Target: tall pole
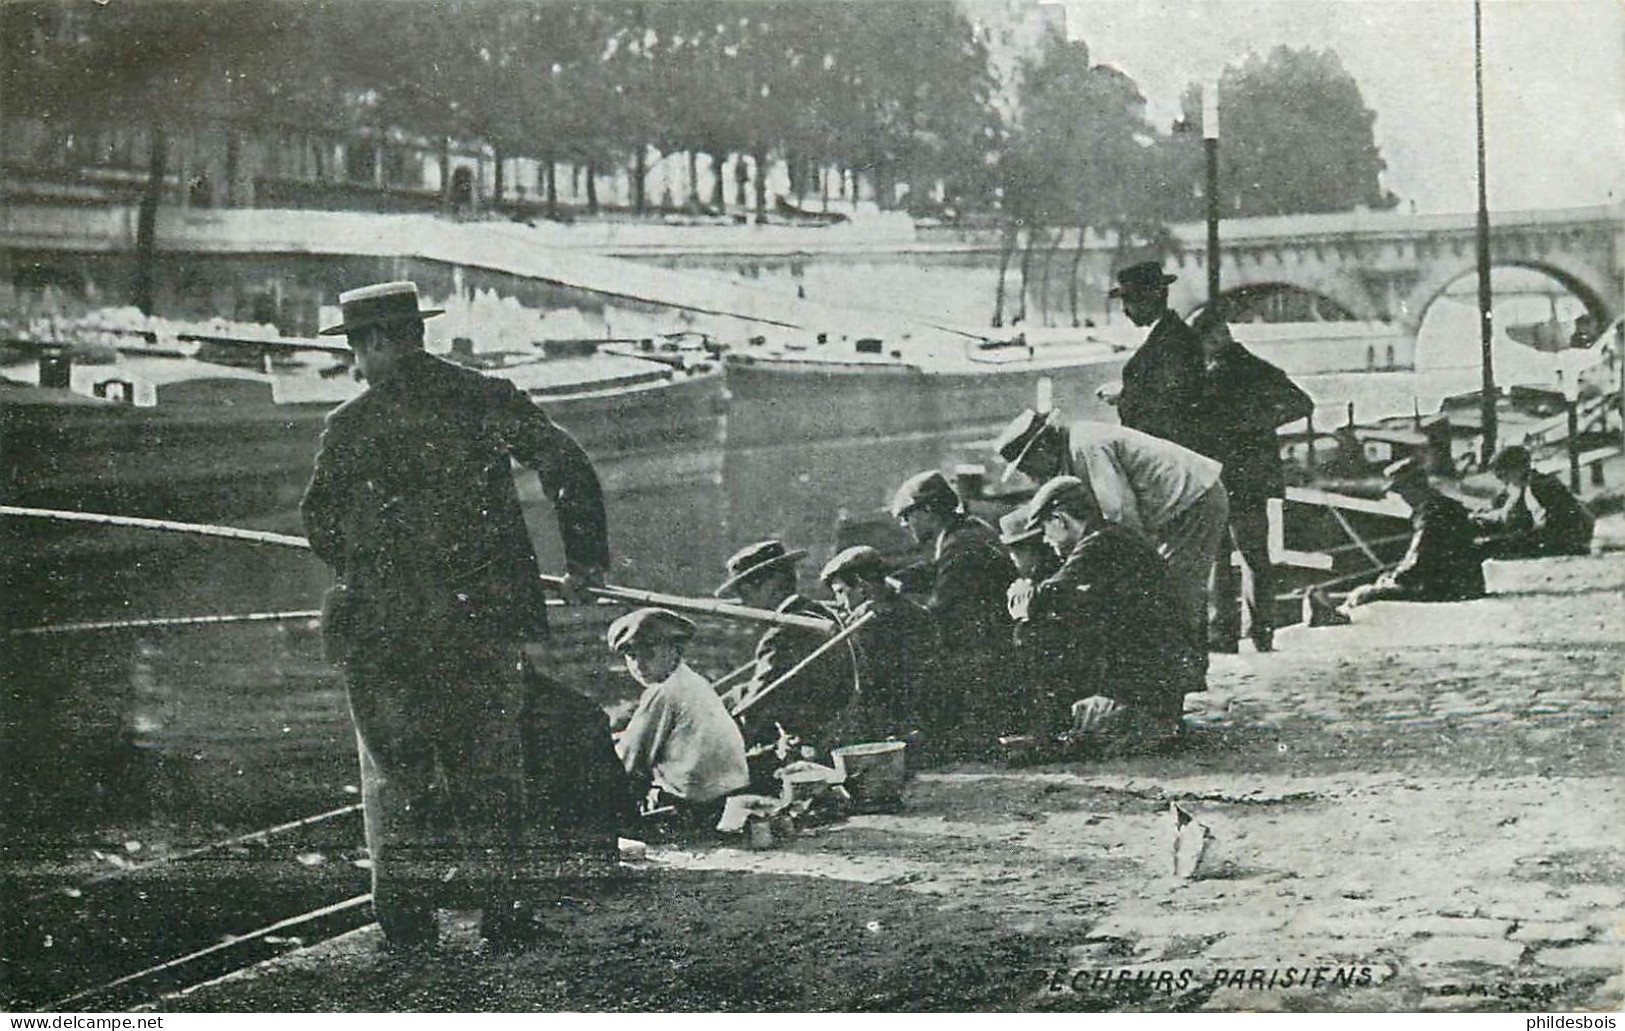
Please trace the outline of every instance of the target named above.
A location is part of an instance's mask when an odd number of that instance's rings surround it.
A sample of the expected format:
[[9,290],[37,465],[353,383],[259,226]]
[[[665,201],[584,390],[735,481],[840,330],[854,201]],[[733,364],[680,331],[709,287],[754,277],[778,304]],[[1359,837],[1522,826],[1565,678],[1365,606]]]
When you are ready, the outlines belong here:
[[1218,149],[1219,141],[1218,81],[1216,77],[1205,87],[1203,106],[1203,130],[1206,165],[1208,303],[1210,308],[1220,314],[1221,279],[1220,270],[1219,214],[1220,210]]
[[1486,467],[1495,453],[1497,432],[1496,391],[1494,377],[1492,335],[1493,330],[1490,249],[1490,230],[1487,195],[1483,71],[1482,0],[1474,0],[1474,53],[1477,167],[1477,251],[1478,295],[1482,367],[1481,412],[1482,436],[1480,461]]

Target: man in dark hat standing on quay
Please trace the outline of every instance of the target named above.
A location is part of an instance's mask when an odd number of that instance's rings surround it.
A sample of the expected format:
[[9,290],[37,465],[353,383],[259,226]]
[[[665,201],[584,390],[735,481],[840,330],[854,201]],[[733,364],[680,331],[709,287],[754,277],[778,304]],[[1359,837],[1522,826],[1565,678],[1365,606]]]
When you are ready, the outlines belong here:
[[1141,535],[1105,517],[1086,480],[1061,475],[1048,481],[1028,505],[1028,527],[1039,530],[1063,561],[1060,570],[1037,586],[1028,607],[1028,619],[1054,649],[1044,664],[1046,693],[1070,701],[1067,712],[1033,713],[1033,720],[1053,727],[1070,720],[1072,730],[1081,734],[1100,732],[1125,745],[1148,745],[1172,739],[1181,732],[1184,694],[1202,690],[1206,653],[1184,635],[1174,585],[1164,564]]
[[1486,591],[1480,551],[1474,540],[1475,528],[1462,504],[1434,489],[1420,460],[1408,457],[1385,467],[1386,491],[1399,495],[1412,509],[1413,535],[1406,554],[1394,570],[1350,593],[1344,604],[1345,609],[1382,600],[1451,601],[1482,597]]
[[1114,397],[1108,389],[1100,395],[1117,406],[1121,423],[1125,426],[1192,448],[1197,441],[1197,417],[1204,361],[1199,342],[1189,326],[1168,305],[1168,287],[1178,277],[1163,272],[1159,262],[1147,261],[1126,267],[1117,273],[1118,285],[1109,290],[1109,297],[1121,299],[1126,314],[1137,327],[1151,327],[1146,340],[1123,366],[1121,392]]
[[[369,389],[329,414],[302,512],[312,548],[336,573],[339,583],[324,602],[323,630],[332,655],[344,668],[360,754],[365,827],[372,863],[374,907],[389,946],[431,948],[436,936],[435,908],[440,901],[482,904],[484,936],[498,949],[523,944],[536,926],[517,898],[524,789],[520,723],[524,694],[520,663],[522,642],[546,634],[545,610],[536,559],[520,509],[510,458],[536,470],[557,514],[567,559],[566,593],[578,601],[608,566],[606,518],[598,477],[583,449],[513,385],[449,363],[424,351],[424,319],[441,312],[420,309],[415,284],[395,281],[341,293],[342,324],[322,333],[346,335]],[[472,888],[450,897],[457,883]]]
[[[755,652],[755,668],[750,679],[732,694],[733,707],[750,706],[742,719],[746,745],[753,750],[755,780],[762,781],[765,763],[773,758],[794,759],[803,757],[789,748],[791,738],[822,759],[839,740],[858,684],[857,659],[849,642],[832,647],[791,680],[763,695],[828,640],[830,635],[792,626],[773,626],[759,638]],[[713,592],[718,599],[736,597],[752,608],[828,621],[833,634],[840,623],[834,611],[799,592],[798,563],[808,554],[803,549],[789,549],[779,540],[769,539],[748,546],[735,553],[727,562],[727,579]]]
[[1269,552],[1268,499],[1285,497],[1277,428],[1310,415],[1315,404],[1285,373],[1236,342],[1219,310],[1210,304],[1191,324],[1202,345],[1205,363],[1198,413],[1196,450],[1220,462],[1229,504],[1229,541],[1243,561],[1239,587],[1230,549],[1221,540],[1212,574],[1208,646],[1213,651],[1237,652],[1244,608],[1248,633],[1258,652],[1273,650],[1274,574]]
[[942,645],[942,685],[926,718],[927,749],[936,754],[960,752],[974,754],[990,750],[1020,701],[1010,687],[1010,624],[1005,597],[1017,573],[991,525],[964,512],[961,500],[941,472],[932,469],[909,478],[897,490],[889,509],[919,544],[932,549],[931,586],[925,605],[936,619]]

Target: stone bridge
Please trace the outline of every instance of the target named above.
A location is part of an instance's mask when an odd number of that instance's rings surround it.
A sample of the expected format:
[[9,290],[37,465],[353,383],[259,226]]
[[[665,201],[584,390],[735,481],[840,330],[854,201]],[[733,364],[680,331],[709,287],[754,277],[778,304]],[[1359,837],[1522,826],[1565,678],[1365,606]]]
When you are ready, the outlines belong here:
[[[1357,211],[1352,213],[1224,220],[1221,224],[1221,283],[1226,298],[1263,300],[1270,293],[1311,297],[1324,313],[1393,322],[1414,337],[1429,307],[1453,283],[1476,272],[1476,217],[1472,214],[1411,215],[1394,212]],[[1497,212],[1491,214],[1491,259],[1493,267],[1519,267],[1543,273],[1571,292],[1604,324],[1625,309],[1625,206]],[[1181,276],[1172,288],[1171,304],[1189,313],[1207,302],[1206,226],[1187,224],[1174,228],[1183,253],[1166,261],[1167,269]],[[1091,266],[1115,252],[1114,241],[1090,239]]]

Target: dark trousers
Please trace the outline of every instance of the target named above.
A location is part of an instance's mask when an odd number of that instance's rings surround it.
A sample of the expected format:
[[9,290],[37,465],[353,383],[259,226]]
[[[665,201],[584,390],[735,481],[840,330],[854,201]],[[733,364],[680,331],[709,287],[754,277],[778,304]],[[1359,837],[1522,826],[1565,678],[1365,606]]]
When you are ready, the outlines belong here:
[[467,643],[445,644],[398,641],[391,648],[363,649],[346,662],[347,687],[359,749],[365,832],[371,857],[374,909],[387,939],[396,944],[419,944],[433,939],[437,904],[470,903],[484,908],[486,933],[514,917],[520,824],[524,800],[520,721],[524,692],[519,673],[517,647]]
[[1233,495],[1231,499],[1228,542],[1241,557],[1239,588],[1237,571],[1231,562],[1232,547],[1221,545],[1213,568],[1209,593],[1209,626],[1212,640],[1231,645],[1240,638],[1243,629],[1242,613],[1245,608],[1247,633],[1255,643],[1269,643],[1274,631],[1274,574],[1268,547],[1268,498]]

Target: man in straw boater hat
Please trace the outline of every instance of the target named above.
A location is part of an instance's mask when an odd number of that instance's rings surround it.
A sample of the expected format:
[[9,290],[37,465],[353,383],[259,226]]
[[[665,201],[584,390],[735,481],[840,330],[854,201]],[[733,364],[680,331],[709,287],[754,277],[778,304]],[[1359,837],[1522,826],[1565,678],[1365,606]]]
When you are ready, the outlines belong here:
[[1018,700],[1008,688],[1011,626],[1006,611],[1006,593],[1017,572],[990,524],[965,512],[961,499],[940,471],[928,470],[910,477],[897,490],[888,509],[922,547],[930,549],[929,588],[924,605],[936,619],[941,645],[941,683],[925,716],[926,752],[936,758],[990,754]]
[[1413,456],[1394,462],[1384,469],[1386,492],[1396,494],[1410,506],[1413,531],[1406,555],[1393,570],[1351,592],[1343,605],[1347,609],[1382,600],[1451,601],[1482,597],[1486,592],[1481,553],[1474,539],[1475,528],[1464,506],[1431,486],[1423,463]]
[[[746,744],[752,749],[754,782],[768,786],[775,759],[827,758],[829,749],[837,744],[859,685],[856,655],[850,641],[831,648],[788,681],[763,695],[828,640],[829,635],[798,627],[774,625],[758,638],[752,676],[730,695],[735,707],[750,706],[742,721]],[[802,549],[788,549],[780,540],[768,539],[742,548],[726,561],[727,577],[713,593],[719,598],[738,598],[749,607],[828,621],[831,634],[839,628],[839,617],[830,608],[799,593],[798,564],[808,554]]]
[[721,816],[726,796],[747,786],[749,779],[744,740],[738,727],[710,683],[684,661],[683,651],[696,632],[695,623],[666,608],[640,608],[618,618],[609,626],[606,637],[610,650],[623,657],[632,676],[645,689],[617,746],[627,775],[641,793],[658,790],[657,805],[676,804],[695,825],[714,825]]
[[1103,387],[1099,396],[1117,406],[1122,425],[1189,447],[1195,444],[1203,362],[1200,345],[1193,331],[1168,304],[1168,288],[1178,277],[1163,272],[1159,262],[1146,261],[1118,270],[1116,283],[1107,296],[1121,299],[1126,314],[1137,327],[1151,327],[1146,340],[1124,364],[1120,388]]
[[1045,663],[1045,693],[1071,705],[1034,716],[1051,731],[1070,722],[1072,731],[1085,735],[1101,730],[1129,744],[1146,745],[1168,740],[1182,732],[1183,696],[1202,689],[1206,653],[1184,635],[1174,587],[1164,564],[1141,535],[1105,517],[1087,481],[1070,475],[1050,479],[1027,506],[1027,527],[1038,529],[1063,562],[1059,570],[1036,587],[1028,607],[1028,618],[1054,650]]
[[1228,503],[1218,462],[1171,442],[1125,427],[1086,421],[1064,424],[1051,413],[1026,409],[1008,425],[995,442],[995,452],[1006,464],[1006,477],[1018,471],[1041,483],[1061,474],[1085,480],[1104,518],[1146,535],[1169,569],[1192,646],[1206,650],[1207,642],[1208,590],[1213,564],[1228,523]]
[[336,572],[338,585],[324,601],[323,635],[345,672],[360,756],[366,834],[371,855],[375,913],[392,948],[425,948],[436,942],[436,904],[456,894],[484,908],[484,936],[498,949],[521,944],[536,931],[531,915],[517,897],[524,790],[520,721],[526,694],[520,671],[521,644],[547,632],[537,561],[520,508],[510,458],[536,470],[557,514],[567,560],[566,594],[580,601],[585,586],[599,583],[609,560],[604,504],[597,475],[581,447],[512,384],[447,362],[424,351],[424,319],[441,312],[421,309],[414,283],[393,281],[341,293],[342,323],[322,333],[346,335],[369,389],[329,413],[301,510],[313,551]]

